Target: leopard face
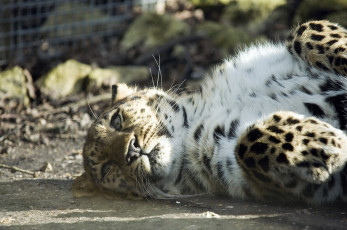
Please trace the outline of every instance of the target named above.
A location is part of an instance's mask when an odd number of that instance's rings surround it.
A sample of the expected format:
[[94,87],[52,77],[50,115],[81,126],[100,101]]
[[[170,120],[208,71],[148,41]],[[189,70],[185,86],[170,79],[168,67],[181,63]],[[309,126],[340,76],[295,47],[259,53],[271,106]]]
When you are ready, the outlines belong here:
[[103,112],[90,128],[83,152],[85,170],[93,182],[99,189],[119,193],[130,193],[142,196],[155,196],[162,192],[155,185],[168,175],[171,162],[171,148],[170,139],[172,135],[163,124],[157,110],[159,105],[163,106],[167,102],[162,102],[164,95],[161,91],[155,90],[144,90],[139,92],[124,85],[118,85],[116,90],[117,95],[114,95],[114,102],[112,106]]

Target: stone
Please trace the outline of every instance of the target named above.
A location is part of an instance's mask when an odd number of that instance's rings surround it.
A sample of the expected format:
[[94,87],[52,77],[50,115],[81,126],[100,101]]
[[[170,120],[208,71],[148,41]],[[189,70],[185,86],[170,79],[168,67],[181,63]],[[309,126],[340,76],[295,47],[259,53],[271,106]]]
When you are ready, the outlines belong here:
[[53,99],[57,99],[76,93],[80,92],[83,88],[86,78],[92,70],[91,66],[84,64],[72,59],[70,59],[64,63],[60,64],[54,68],[46,74],[38,79],[36,83],[37,86],[44,94]]
[[100,88],[101,86],[105,86],[109,87],[113,84],[120,83],[124,83],[128,84],[130,83],[148,80],[150,73],[148,67],[144,66],[115,66],[107,68],[97,68],[92,70],[88,77],[88,89],[95,88]]
[[26,85],[26,77],[22,68],[18,66],[6,70],[0,73],[0,101],[3,101],[5,99],[14,100],[26,106],[28,106],[30,102]]
[[126,32],[122,40],[120,45],[122,51],[126,51],[134,47],[141,45],[141,49],[147,50],[161,45],[169,41],[179,37],[184,36],[189,34],[191,29],[189,25],[182,21],[176,19],[171,15],[167,14],[161,15],[153,13],[144,13],[137,17]]

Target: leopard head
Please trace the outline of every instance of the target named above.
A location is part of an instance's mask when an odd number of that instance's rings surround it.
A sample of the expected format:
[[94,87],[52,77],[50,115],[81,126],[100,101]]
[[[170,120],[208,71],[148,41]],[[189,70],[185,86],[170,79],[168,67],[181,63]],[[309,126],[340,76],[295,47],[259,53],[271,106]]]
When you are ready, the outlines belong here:
[[158,89],[150,89],[138,90],[122,84],[112,86],[112,104],[109,108],[102,112],[96,121],[91,125],[83,150],[84,167],[85,173],[76,182],[74,187],[75,191],[83,189],[78,188],[80,184],[88,184],[88,189],[94,185],[98,189],[102,191],[153,197],[165,194],[160,187],[160,183],[169,176],[172,159],[172,144],[171,142],[172,134],[163,123],[164,117],[157,111],[166,106],[172,109],[170,102],[169,95]]

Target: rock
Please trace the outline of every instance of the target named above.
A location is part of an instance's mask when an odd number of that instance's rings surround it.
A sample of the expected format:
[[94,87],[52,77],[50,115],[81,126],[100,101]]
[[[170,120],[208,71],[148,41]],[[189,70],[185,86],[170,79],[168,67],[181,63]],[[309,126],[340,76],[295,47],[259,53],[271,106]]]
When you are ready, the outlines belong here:
[[253,40],[248,33],[232,26],[225,25],[217,23],[211,21],[207,21],[200,24],[197,28],[197,32],[206,35],[217,47],[221,49],[222,55],[225,56],[229,55],[237,46],[242,44],[246,44]]
[[40,169],[39,171],[44,172],[52,172],[53,170],[53,168],[51,164],[52,163],[46,162]]
[[113,84],[121,82],[129,84],[129,83],[148,80],[150,73],[148,67],[142,66],[114,66],[107,68],[97,68],[93,70],[89,75],[88,80],[88,88],[98,88],[102,86],[102,85],[106,86],[110,86]]
[[36,84],[42,92],[48,96],[53,99],[57,99],[72,94],[79,92],[83,89],[84,83],[88,74],[92,71],[92,67],[88,65],[84,64],[72,59],[71,59],[57,66],[45,75],[41,77],[37,80]]
[[[345,0],[318,0],[320,1],[314,0],[303,0],[300,4],[298,9],[294,18],[294,23],[301,23],[314,19],[326,19],[326,15],[330,15],[333,13],[338,13],[345,14],[346,16],[347,5],[347,1]],[[342,24],[347,22],[340,21],[338,21]]]
[[133,47],[141,45],[141,49],[150,49],[161,45],[165,43],[170,40],[174,39],[181,36],[187,35],[190,33],[190,29],[189,25],[182,21],[176,19],[172,16],[168,14],[160,15],[152,13],[145,13],[136,18],[136,19],[130,26],[126,32],[122,40],[120,45],[122,51],[126,51]]
[[231,0],[229,5],[225,7],[224,11],[221,17],[223,21],[228,20],[230,24],[239,26],[251,24],[258,23],[264,19],[277,7],[285,4],[287,2],[284,0],[246,0],[248,1],[242,0]]
[[0,101],[3,101],[5,99],[15,100],[21,104],[28,106],[30,102],[26,85],[26,77],[24,73],[24,70],[18,66],[16,66],[12,68],[4,71],[0,73]]

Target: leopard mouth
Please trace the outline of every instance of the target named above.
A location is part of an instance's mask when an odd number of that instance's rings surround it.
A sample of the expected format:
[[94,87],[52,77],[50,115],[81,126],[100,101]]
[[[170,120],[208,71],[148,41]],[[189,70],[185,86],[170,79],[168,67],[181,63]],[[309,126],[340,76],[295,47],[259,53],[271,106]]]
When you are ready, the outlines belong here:
[[142,156],[147,154],[144,153],[141,148],[139,144],[137,136],[135,135],[136,136],[132,139],[131,139],[129,144],[128,149],[126,156],[126,161],[128,165],[132,164],[133,162]]

